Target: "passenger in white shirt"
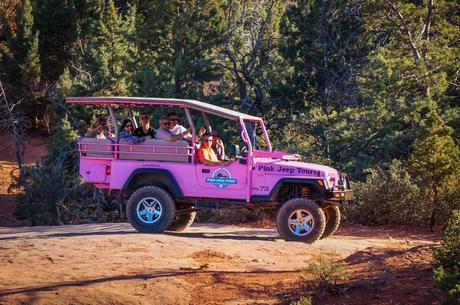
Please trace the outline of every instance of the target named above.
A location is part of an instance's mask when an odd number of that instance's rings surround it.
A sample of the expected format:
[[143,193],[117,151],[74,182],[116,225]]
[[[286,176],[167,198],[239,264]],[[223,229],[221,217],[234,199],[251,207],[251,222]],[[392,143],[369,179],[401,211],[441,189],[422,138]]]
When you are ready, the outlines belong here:
[[190,127],[187,129],[184,128],[183,131],[179,131],[178,133],[173,133],[170,129],[170,121],[168,117],[166,116],[162,116],[164,117],[161,117],[159,122],[161,127],[157,129],[155,135],[153,136],[157,139],[161,139],[173,142],[179,140],[183,139],[187,139],[186,136],[190,136],[191,139],[191,134],[192,128]]
[[[170,123],[169,130],[170,131],[172,135],[177,135],[182,134],[188,130],[183,126],[179,124],[178,123],[178,117],[176,113],[174,112],[170,112],[167,114],[167,118],[168,118]],[[192,136],[191,132],[189,132],[182,137],[190,142],[192,138]]]

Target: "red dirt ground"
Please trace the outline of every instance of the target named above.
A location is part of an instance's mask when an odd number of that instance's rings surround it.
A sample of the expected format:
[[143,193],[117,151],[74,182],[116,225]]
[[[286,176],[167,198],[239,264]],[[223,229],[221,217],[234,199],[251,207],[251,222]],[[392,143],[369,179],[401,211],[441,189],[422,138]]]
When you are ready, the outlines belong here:
[[[440,304],[444,294],[434,287],[432,276],[432,247],[437,244],[439,236],[424,228],[386,226],[374,227],[343,224],[335,236],[310,245],[280,241],[270,221],[261,228],[256,226],[244,227],[207,224],[193,226],[188,232],[151,235],[135,233],[128,224],[106,224],[51,227],[10,227],[26,225],[14,219],[14,193],[6,192],[16,170],[13,145],[8,141],[0,149],[0,304],[206,304],[288,304],[302,296],[314,295],[314,304],[342,304],[347,305]],[[347,264],[350,280],[338,282],[333,295],[317,292],[316,286],[302,270],[315,255],[333,250]],[[46,152],[48,138],[34,137],[29,140],[26,151],[26,163],[38,162]]]

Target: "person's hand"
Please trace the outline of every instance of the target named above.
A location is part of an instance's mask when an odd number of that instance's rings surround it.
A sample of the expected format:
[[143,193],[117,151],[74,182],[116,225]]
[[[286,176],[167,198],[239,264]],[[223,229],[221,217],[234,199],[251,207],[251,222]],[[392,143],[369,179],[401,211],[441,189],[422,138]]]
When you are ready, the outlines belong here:
[[224,147],[224,145],[221,139],[219,139],[216,141],[216,145],[222,148]]
[[202,137],[206,132],[206,128],[204,127],[202,127],[199,129],[198,136]]
[[189,127],[188,129],[187,127],[186,134],[187,134],[191,133],[193,129],[191,128],[193,127]]

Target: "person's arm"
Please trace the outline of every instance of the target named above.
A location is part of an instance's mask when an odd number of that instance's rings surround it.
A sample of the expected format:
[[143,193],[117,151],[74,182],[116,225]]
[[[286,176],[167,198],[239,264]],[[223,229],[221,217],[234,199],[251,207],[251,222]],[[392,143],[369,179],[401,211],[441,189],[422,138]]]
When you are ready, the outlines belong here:
[[190,126],[189,128],[182,132],[177,135],[174,135],[170,137],[169,141],[173,142],[179,140],[183,139],[185,136],[191,133],[192,129]]
[[225,150],[224,145],[221,139],[218,139],[216,144],[217,144],[218,147],[220,147],[220,154],[216,157],[220,160],[223,161],[224,159],[225,154]]

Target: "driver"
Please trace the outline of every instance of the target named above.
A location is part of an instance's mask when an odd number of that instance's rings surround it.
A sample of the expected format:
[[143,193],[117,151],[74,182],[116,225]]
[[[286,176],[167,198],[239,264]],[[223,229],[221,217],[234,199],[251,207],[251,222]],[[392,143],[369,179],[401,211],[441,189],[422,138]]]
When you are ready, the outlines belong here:
[[205,134],[204,134],[201,140],[201,144],[199,149],[197,151],[197,159],[199,163],[207,165],[222,164],[227,164],[227,162],[222,162],[224,161],[219,160],[214,151],[212,148],[213,138],[211,134],[207,133]]

